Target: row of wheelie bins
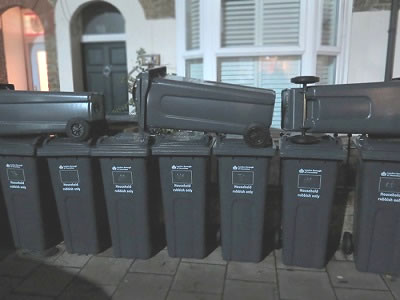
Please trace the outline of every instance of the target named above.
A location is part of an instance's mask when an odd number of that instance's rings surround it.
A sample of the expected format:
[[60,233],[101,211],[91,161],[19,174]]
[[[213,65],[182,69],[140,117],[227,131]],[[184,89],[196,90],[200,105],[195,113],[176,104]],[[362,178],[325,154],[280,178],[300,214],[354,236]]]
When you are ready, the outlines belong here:
[[[19,248],[41,251],[65,241],[67,251],[80,254],[99,253],[112,245],[115,257],[149,258],[167,246],[170,257],[204,258],[215,249],[220,238],[224,260],[259,262],[282,241],[282,259],[285,264],[313,268],[323,268],[330,256],[329,242],[333,213],[332,207],[337,199],[336,186],[338,167],[345,159],[347,154],[338,138],[324,135],[317,144],[295,144],[287,134],[281,137],[279,147],[251,148],[240,138],[221,137],[215,140],[207,135],[191,133],[158,136],[153,138],[143,134],[123,133],[79,143],[67,138],[0,138],[1,184],[15,246]],[[361,136],[356,144],[360,154],[354,229],[355,260],[358,270],[385,273],[397,273],[399,269],[398,232],[400,193],[400,164],[397,155],[400,143],[385,143]],[[281,229],[269,218],[271,195],[268,184],[269,168],[272,158],[278,154],[281,162],[282,209]],[[210,176],[214,158],[217,162],[218,178],[214,182]],[[218,193],[214,192],[218,181]]]

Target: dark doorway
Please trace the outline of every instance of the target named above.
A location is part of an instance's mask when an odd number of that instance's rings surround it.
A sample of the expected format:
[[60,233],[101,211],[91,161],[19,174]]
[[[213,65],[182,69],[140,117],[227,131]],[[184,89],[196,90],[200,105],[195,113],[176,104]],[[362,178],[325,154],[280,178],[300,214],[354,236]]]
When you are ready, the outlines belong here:
[[121,114],[126,115],[128,110],[128,92],[127,73],[125,42],[105,42],[103,43],[88,43],[82,44],[83,50],[83,60],[85,68],[85,89],[88,91],[93,91],[103,93],[105,98],[105,107],[107,116],[111,117]]

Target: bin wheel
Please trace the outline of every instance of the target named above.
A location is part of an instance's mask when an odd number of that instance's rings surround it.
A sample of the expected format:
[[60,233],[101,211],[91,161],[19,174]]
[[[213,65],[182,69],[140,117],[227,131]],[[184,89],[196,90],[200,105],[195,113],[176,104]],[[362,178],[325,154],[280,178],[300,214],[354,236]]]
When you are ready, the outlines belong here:
[[255,147],[258,148],[270,146],[272,143],[272,141],[269,129],[263,124],[259,123],[253,123],[248,126],[244,135],[244,139],[247,144],[251,147]]
[[353,239],[352,233],[348,232],[344,232],[342,240],[342,245],[341,249],[344,255],[350,255],[352,254],[354,250]]
[[221,242],[221,232],[219,229],[216,233],[216,238],[217,244],[220,244]]
[[81,141],[87,140],[90,134],[90,126],[89,122],[83,119],[78,118],[74,118],[74,119],[69,120],[66,126],[66,132],[67,136],[76,140]]
[[307,84],[311,84],[316,83],[320,81],[320,78],[315,76],[296,76],[298,77],[291,78],[291,82],[295,84],[303,84],[301,85]]

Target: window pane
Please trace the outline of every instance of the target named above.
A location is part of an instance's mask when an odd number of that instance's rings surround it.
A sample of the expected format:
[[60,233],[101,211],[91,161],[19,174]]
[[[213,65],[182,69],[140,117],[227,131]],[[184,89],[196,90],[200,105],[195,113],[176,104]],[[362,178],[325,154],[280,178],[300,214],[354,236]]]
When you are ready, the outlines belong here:
[[125,22],[123,17],[119,11],[115,7],[110,4],[103,2],[94,2],[96,3],[90,4],[83,9],[81,14],[82,20],[83,30],[84,34],[98,34],[121,33],[125,33]]
[[265,88],[274,89],[276,93],[276,100],[274,110],[272,125],[271,127],[276,128],[281,128],[281,93],[283,89],[288,88],[292,85],[290,81],[291,77],[299,76],[301,71],[301,58],[298,56],[273,56],[271,57],[262,57],[261,60],[260,84],[259,87]]
[[201,59],[193,59],[191,60],[187,60],[186,63],[186,77],[191,78],[199,79],[203,79],[203,60]]
[[256,19],[256,0],[222,0],[222,11],[223,15],[222,22],[222,37],[221,39],[223,47],[238,46],[248,46],[255,45]]
[[328,56],[318,55],[317,58],[316,75],[321,78],[319,84],[333,84],[335,83],[336,71],[336,56]]
[[262,14],[263,18],[262,23],[262,44],[266,46],[287,45],[299,45],[300,4],[300,0],[263,0]]
[[186,48],[187,50],[200,49],[200,0],[186,0]]
[[276,103],[273,118],[272,127],[276,128],[280,128],[281,110],[281,90],[291,86],[290,78],[300,75],[301,61],[300,56],[269,56],[267,57],[249,57],[221,58],[218,62],[218,80],[229,83],[273,89],[276,91]]
[[321,41],[321,45],[330,46],[336,46],[337,40],[338,15],[339,0],[324,0],[323,5],[323,13]]

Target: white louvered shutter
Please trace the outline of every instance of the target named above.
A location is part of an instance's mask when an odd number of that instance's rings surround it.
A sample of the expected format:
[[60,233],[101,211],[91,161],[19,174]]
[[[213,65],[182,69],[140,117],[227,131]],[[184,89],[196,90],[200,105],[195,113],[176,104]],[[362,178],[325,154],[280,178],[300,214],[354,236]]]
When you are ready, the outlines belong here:
[[222,10],[223,14],[222,21],[222,47],[243,46],[251,46],[255,45],[256,39],[256,0],[222,0]]
[[262,0],[262,45],[266,46],[289,45],[299,45],[300,6],[300,0]]
[[189,50],[200,49],[200,0],[186,0],[186,49]]
[[324,0],[323,5],[323,16],[322,20],[321,41],[321,45],[328,46],[336,46],[337,38],[338,14],[339,0]]
[[329,84],[333,84],[335,83],[336,71],[336,56],[317,55],[316,76],[320,77],[320,81],[318,84],[322,85]]
[[267,88],[275,90],[276,94],[275,104],[272,123],[271,127],[276,128],[281,128],[281,93],[283,89],[291,87],[293,85],[289,82],[291,78],[299,75],[301,70],[301,62],[300,57],[294,56],[284,56],[278,57],[277,56],[273,57],[261,58],[261,67],[260,78],[261,82],[260,87]]
[[227,83],[243,85],[257,87],[257,62],[256,58],[225,58],[219,60],[219,80]]
[[203,60],[201,59],[192,59],[186,61],[186,77],[197,79],[203,79]]

